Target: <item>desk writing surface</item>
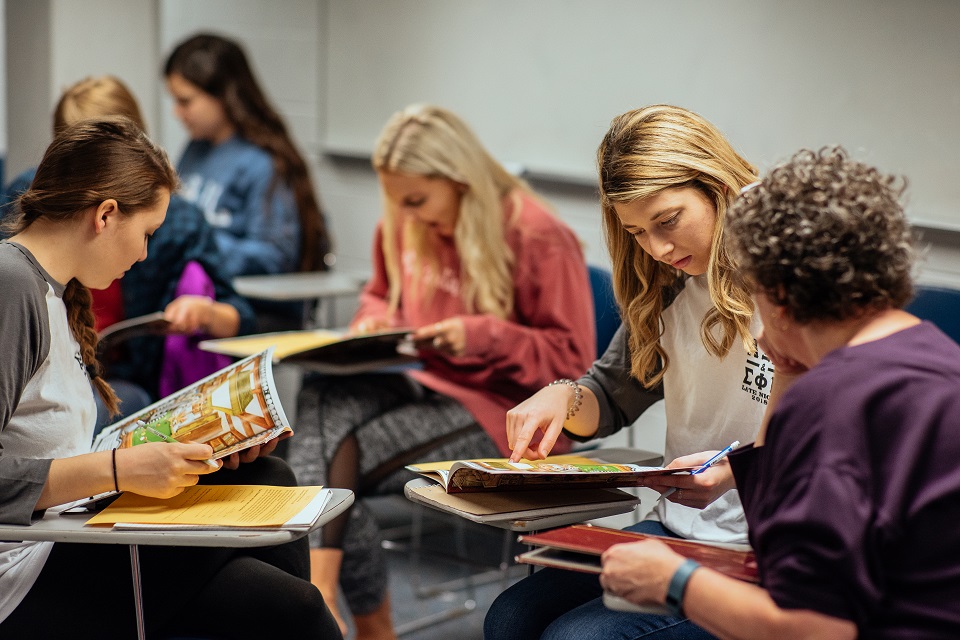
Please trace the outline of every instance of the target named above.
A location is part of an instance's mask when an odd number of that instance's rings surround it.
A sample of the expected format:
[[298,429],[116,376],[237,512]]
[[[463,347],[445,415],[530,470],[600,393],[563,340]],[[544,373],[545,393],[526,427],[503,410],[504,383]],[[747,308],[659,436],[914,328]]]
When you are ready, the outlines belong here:
[[[302,531],[280,530],[272,531],[233,529],[193,531],[185,530],[170,531],[150,530],[117,530],[83,525],[90,517],[90,513],[62,515],[48,509],[43,518],[29,525],[0,525],[0,541],[42,541],[107,544],[215,547],[253,547],[280,544],[297,539],[307,532]],[[344,489],[330,489],[334,494],[315,525],[321,526],[343,512],[353,503],[354,497],[352,491]]]
[[[492,513],[481,515],[466,512],[455,507],[432,500],[422,493],[423,489],[439,485],[426,478],[417,478],[407,482],[404,488],[404,494],[411,501],[424,506],[482,524],[518,532],[537,531],[630,512],[639,504],[639,499],[627,496],[623,499],[612,502],[589,505],[571,505],[568,512],[562,506],[550,507],[543,509],[532,509],[527,513],[516,511],[505,513]],[[487,495],[488,494],[459,494],[454,498],[465,499]]]
[[340,272],[297,272],[292,273],[245,276],[239,276],[233,279],[234,288],[240,295],[255,299],[281,301],[308,300],[328,297],[354,295],[360,292],[363,282],[359,276]]

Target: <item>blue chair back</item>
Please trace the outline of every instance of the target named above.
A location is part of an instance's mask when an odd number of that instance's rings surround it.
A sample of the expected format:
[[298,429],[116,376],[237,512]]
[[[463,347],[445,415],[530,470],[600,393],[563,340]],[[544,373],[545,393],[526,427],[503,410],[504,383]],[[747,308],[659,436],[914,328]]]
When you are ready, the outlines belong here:
[[589,265],[588,270],[594,305],[596,341],[598,357],[604,353],[614,334],[621,324],[621,320],[613,291],[611,275],[609,271],[601,267]]
[[926,285],[915,285],[915,298],[906,307],[907,311],[924,320],[931,321],[956,342],[960,343],[960,290]]

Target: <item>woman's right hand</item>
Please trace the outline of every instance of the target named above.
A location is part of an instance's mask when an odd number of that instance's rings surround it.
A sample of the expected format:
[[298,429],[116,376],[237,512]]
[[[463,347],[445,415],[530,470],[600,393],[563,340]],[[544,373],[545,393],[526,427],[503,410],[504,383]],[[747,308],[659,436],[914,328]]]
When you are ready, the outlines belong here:
[[120,489],[149,497],[166,498],[176,496],[187,487],[197,484],[200,475],[211,473],[219,469],[204,463],[214,455],[211,445],[195,443],[173,443],[153,442],[116,450],[117,484]]
[[390,329],[391,325],[387,318],[380,317],[366,317],[354,323],[351,327],[350,333],[359,335]]
[[[574,392],[569,385],[553,385],[545,387],[506,413],[506,427],[508,443],[512,451],[510,461],[515,462],[523,458],[534,460],[547,458],[562,431]],[[530,444],[537,432],[542,432],[541,440],[535,449],[530,448]]]

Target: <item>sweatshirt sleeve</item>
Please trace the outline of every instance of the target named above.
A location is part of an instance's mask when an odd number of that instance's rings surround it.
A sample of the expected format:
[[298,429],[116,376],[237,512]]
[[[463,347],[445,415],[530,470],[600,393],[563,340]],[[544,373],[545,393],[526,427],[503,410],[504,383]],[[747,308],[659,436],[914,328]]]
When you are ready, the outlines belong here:
[[201,211],[186,201],[178,199],[183,209],[177,215],[188,221],[191,228],[189,233],[183,235],[184,247],[183,246],[184,262],[195,261],[199,263],[210,278],[214,286],[216,301],[233,306],[238,312],[240,319],[238,335],[253,333],[256,325],[255,313],[249,302],[235,291],[230,278],[223,266],[224,261],[216,242],[213,229],[206,221]]
[[596,352],[592,297],[587,270],[580,247],[572,232],[558,224],[551,234],[538,234],[540,239],[528,239],[518,253],[515,271],[515,320],[501,319],[489,314],[462,316],[466,331],[466,356],[478,357],[488,365],[485,382],[492,388],[513,387],[513,396],[519,388],[529,395],[557,378],[578,376],[588,367]]
[[244,194],[236,200],[243,202],[240,210],[234,212],[234,219],[246,222],[241,234],[236,233],[237,229],[213,229],[223,260],[223,271],[229,276],[265,274],[292,272],[297,270],[300,252],[300,224],[297,206],[291,189],[281,180],[272,185],[274,173],[269,159],[251,157],[248,169],[236,178],[236,183],[227,187],[231,195]]
[[373,274],[364,287],[360,295],[358,308],[351,322],[353,326],[360,321],[369,318],[386,318],[388,306],[389,284],[386,271],[385,258],[382,245],[383,232],[382,221],[377,226],[374,234],[372,252],[371,250]]
[[568,437],[580,441],[608,436],[631,424],[648,408],[663,397],[662,384],[650,390],[643,387],[640,381],[630,375],[631,362],[629,350],[628,332],[625,325],[621,325],[618,329],[605,352],[577,382],[591,390],[597,398],[599,409],[599,427],[596,434],[588,439],[567,431],[563,431]]
[[46,482],[51,460],[26,458],[9,455],[5,450],[3,433],[17,408],[27,384],[46,358],[50,348],[50,334],[43,281],[36,274],[20,267],[28,263],[18,263],[17,248],[4,244],[0,257],[0,297],[4,302],[0,307],[0,331],[11,348],[0,362],[0,522],[15,524],[29,524],[34,509]]

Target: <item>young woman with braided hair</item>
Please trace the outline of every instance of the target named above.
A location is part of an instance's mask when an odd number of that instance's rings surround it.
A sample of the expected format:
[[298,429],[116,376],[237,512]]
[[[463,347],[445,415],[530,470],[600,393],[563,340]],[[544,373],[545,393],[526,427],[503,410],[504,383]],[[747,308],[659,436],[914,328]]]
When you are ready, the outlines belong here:
[[[268,455],[270,444],[226,459],[220,472],[204,463],[213,453],[208,444],[155,443],[106,452],[89,452],[96,412],[91,383],[110,409],[116,411],[116,396],[100,375],[89,288],[103,289],[146,256],[150,236],[162,225],[177,177],[166,156],[131,120],[120,117],[83,121],[59,131],[41,161],[30,188],[19,198],[15,215],[7,222],[10,238],[0,243],[0,334],[5,341],[5,356],[0,364],[0,523],[29,524],[36,512],[55,508],[104,491],[119,490],[155,497],[170,497],[204,478],[227,484],[296,484],[289,467]],[[315,638],[340,638],[340,633],[318,590],[310,584],[306,541],[255,550],[150,547],[141,550],[144,599],[159,602],[173,593],[190,607],[153,607],[146,620],[148,636],[197,635],[237,638],[263,638],[279,634]],[[132,637],[136,630],[133,607],[117,607],[92,622],[89,614],[107,604],[130,599],[130,560],[124,545],[94,545],[41,542],[1,542],[0,547],[0,637],[75,637],[80,620],[96,626],[98,637]],[[257,611],[253,616],[213,616],[209,611]]]

